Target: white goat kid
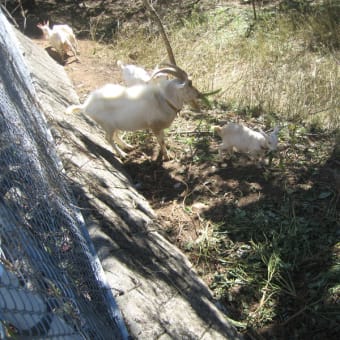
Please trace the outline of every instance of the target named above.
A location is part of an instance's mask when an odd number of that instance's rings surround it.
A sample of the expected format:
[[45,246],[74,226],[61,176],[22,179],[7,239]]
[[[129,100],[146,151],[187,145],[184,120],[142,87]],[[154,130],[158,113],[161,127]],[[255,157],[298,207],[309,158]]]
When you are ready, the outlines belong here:
[[124,81],[127,86],[131,86],[139,84],[144,84],[150,81],[151,79],[151,75],[143,68],[135,65],[129,64],[125,64],[120,60],[118,60],[117,63],[118,67],[120,67],[122,72],[122,76]]
[[234,150],[241,153],[246,153],[261,162],[267,150],[268,151],[273,151],[277,149],[279,127],[275,127],[274,131],[270,134],[267,134],[261,130],[258,132],[251,129],[243,125],[234,123],[230,123],[222,127],[216,126],[215,125],[214,130],[222,139],[222,143],[219,147],[219,154],[222,159],[222,151],[227,151],[230,158]]
[[131,86],[139,84],[144,84],[150,82],[155,82],[160,81],[167,78],[166,74],[158,73],[153,78],[153,75],[160,69],[157,67],[155,68],[152,73],[147,72],[145,69],[139,66],[134,65],[130,64],[124,64],[122,61],[118,60],[117,63],[118,67],[120,67],[122,72],[122,77],[126,85],[127,86]]
[[67,25],[54,25],[52,29],[49,28],[49,21],[39,24],[38,23],[37,27],[42,30],[44,37],[48,40],[50,44],[57,52],[61,57],[63,62],[65,59],[65,57],[68,51],[71,51],[77,60],[79,60],[77,56],[78,45],[75,36],[71,27]]
[[150,128],[157,138],[160,148],[158,158],[163,158],[168,159],[167,151],[165,145],[164,129],[169,127],[174,119],[185,103],[194,103],[203,96],[196,88],[192,86],[185,71],[174,65],[167,64],[166,67],[160,69],[152,75],[152,79],[161,73],[173,75],[175,79],[153,82],[126,87],[120,85],[108,84],[103,87],[92,92],[82,105],[74,105],[67,108],[66,112],[70,113],[82,111],[93,119],[103,128],[106,133],[106,138],[116,152],[123,157],[127,155],[115,145],[115,143],[124,148],[132,148],[118,137],[119,130],[124,131],[132,131]]

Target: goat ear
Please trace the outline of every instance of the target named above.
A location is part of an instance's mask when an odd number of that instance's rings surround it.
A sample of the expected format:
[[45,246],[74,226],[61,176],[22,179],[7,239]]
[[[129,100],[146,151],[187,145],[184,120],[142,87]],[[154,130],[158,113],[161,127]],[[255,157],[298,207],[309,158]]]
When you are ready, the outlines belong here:
[[273,134],[278,134],[279,130],[280,132],[280,127],[279,126],[275,126],[274,131],[273,129]]

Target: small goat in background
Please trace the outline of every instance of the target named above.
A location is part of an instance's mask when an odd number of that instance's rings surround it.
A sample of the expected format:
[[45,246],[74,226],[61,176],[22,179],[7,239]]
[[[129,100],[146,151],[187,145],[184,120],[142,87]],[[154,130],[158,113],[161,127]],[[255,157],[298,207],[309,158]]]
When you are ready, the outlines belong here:
[[250,157],[260,162],[263,161],[266,151],[273,151],[277,149],[278,139],[279,127],[275,127],[273,133],[267,134],[261,130],[258,132],[251,129],[243,125],[235,123],[230,123],[222,127],[216,126],[212,127],[216,133],[222,138],[222,143],[219,147],[219,154],[222,159],[222,151],[227,151],[230,158],[234,150],[241,153],[246,153],[250,155]]
[[71,27],[67,25],[54,25],[51,30],[49,26],[49,21],[40,24],[40,23],[36,26],[42,30],[44,36],[49,42],[52,48],[54,48],[60,56],[63,62],[64,62],[68,51],[71,51],[76,59],[79,60],[77,56],[78,45],[75,36]]
[[117,61],[117,66],[121,69],[122,73],[122,77],[124,81],[127,86],[131,86],[139,84],[144,84],[150,81],[151,79],[151,75],[143,68],[135,65],[129,64],[125,64],[120,60]]
[[132,146],[125,143],[118,135],[118,131],[132,131],[150,128],[156,136],[161,148],[158,157],[168,159],[165,143],[164,129],[169,127],[185,103],[190,103],[195,102],[203,96],[189,81],[187,73],[177,66],[167,64],[166,67],[160,69],[153,74],[152,78],[156,77],[160,74],[168,74],[173,75],[175,79],[164,79],[155,83],[151,82],[127,87],[115,84],[108,84],[103,87],[92,92],[82,105],[74,105],[67,108],[66,113],[70,114],[78,111],[82,111],[93,119],[103,128],[106,133],[106,138],[113,148],[120,156],[125,157],[126,155],[115,143],[124,148],[131,149]]
[[134,65],[130,64],[125,64],[120,60],[117,61],[117,66],[121,69],[122,73],[122,77],[126,85],[127,86],[131,86],[139,84],[144,84],[150,82],[156,82],[161,80],[162,79],[167,79],[167,76],[163,73],[159,73],[158,72],[156,76],[152,76],[160,69],[157,66],[152,73],[147,72],[145,69],[139,66]]

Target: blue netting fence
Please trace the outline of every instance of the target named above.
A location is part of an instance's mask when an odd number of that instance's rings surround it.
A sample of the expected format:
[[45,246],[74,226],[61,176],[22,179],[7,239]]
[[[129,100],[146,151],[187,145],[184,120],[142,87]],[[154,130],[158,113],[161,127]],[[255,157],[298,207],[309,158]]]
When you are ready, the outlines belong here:
[[13,29],[0,10],[0,259],[0,338],[41,339],[122,339],[127,338],[126,328],[111,292],[105,282],[103,271],[85,227],[83,219],[76,207],[76,203],[69,189],[54,147],[52,138],[38,104],[30,76],[16,44]]

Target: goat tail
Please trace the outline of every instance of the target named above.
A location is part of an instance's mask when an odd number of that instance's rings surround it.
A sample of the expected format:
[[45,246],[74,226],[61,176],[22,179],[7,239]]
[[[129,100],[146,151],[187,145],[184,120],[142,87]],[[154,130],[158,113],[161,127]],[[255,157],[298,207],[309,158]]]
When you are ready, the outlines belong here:
[[72,105],[68,107],[67,107],[65,111],[66,114],[72,114],[82,111],[83,107],[83,105]]
[[215,133],[220,136],[221,136],[222,128],[223,127],[217,126],[213,126],[212,128]]

